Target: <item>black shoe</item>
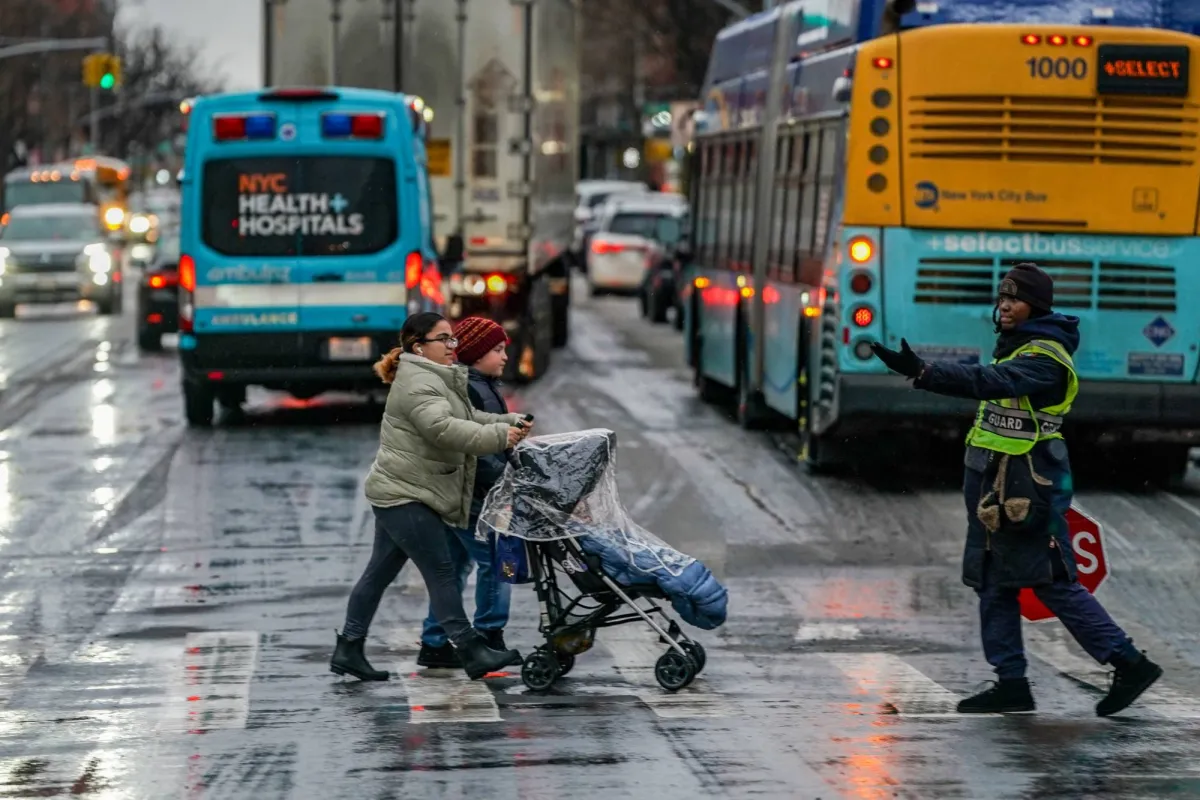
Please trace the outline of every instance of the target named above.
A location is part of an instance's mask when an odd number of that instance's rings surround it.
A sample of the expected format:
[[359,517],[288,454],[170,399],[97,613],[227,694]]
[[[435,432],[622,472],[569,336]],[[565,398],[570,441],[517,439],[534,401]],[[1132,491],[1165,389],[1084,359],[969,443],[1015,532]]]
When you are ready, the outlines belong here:
[[423,642],[416,663],[420,666],[430,668],[458,668],[462,666],[461,662],[452,645],[448,642],[438,648]]
[[480,630],[478,631],[485,639],[489,647],[493,650],[503,651],[508,649],[505,643],[503,629],[491,629],[487,630]]
[[1134,702],[1162,676],[1163,668],[1143,655],[1136,663],[1116,668],[1107,696],[1096,705],[1096,714],[1102,717],[1109,716],[1125,709]]
[[523,662],[520,653],[515,650],[495,650],[489,647],[486,639],[479,632],[473,631],[464,637],[462,641],[455,645],[463,667],[470,679],[477,680],[489,673]]
[[1015,713],[1036,711],[1036,707],[1027,678],[1003,679],[995,682],[991,688],[961,701],[957,707],[958,713],[969,714],[996,713]]
[[344,675],[349,674],[364,681],[386,681],[389,677],[389,672],[374,669],[367,660],[364,654],[364,638],[350,639],[338,634],[336,647],[330,663],[330,670],[337,675]]

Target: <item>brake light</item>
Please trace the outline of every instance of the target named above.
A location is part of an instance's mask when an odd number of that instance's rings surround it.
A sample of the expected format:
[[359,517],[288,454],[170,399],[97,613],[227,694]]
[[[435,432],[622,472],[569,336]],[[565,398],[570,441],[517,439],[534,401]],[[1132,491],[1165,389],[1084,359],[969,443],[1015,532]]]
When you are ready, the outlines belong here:
[[10,218],[10,214],[6,212],[0,218],[0,228],[8,225]]
[[1093,41],[1092,37],[1084,35],[1079,35],[1074,38],[1074,45],[1082,47],[1087,47],[1092,45]]
[[853,262],[860,264],[870,261],[873,255],[873,244],[870,239],[862,238],[856,238],[851,241],[848,248],[848,252],[850,257]]
[[498,274],[493,274],[486,277],[486,288],[488,293],[492,295],[499,295],[505,293],[508,289],[508,280],[504,275]]
[[591,246],[592,252],[598,255],[613,254],[623,252],[627,249],[625,245],[618,243],[594,240]]
[[378,113],[364,114],[322,113],[322,131],[324,136],[328,138],[352,138],[379,139],[383,137],[384,127],[384,116]]
[[420,253],[415,251],[409,253],[406,259],[405,266],[405,279],[406,287],[411,290],[420,284],[423,265],[423,260]]
[[158,289],[166,287],[166,281],[164,277],[160,275],[152,275],[149,279],[149,287]]
[[879,69],[889,69],[893,67],[894,63],[892,59],[887,57],[878,57],[873,60],[873,65]]
[[1066,46],[1067,40],[1065,36],[1057,34],[1053,34],[1046,39],[1048,43],[1053,46]]
[[874,316],[872,310],[868,307],[860,307],[853,312],[853,322],[859,327],[868,327],[873,321]]
[[194,292],[195,288],[195,268],[194,259],[188,255],[184,254],[180,256],[179,267],[179,283],[182,288],[189,292]]
[[1041,40],[1041,36],[1034,34],[1027,34],[1022,37],[1021,41],[1027,45],[1035,45],[1040,44]]

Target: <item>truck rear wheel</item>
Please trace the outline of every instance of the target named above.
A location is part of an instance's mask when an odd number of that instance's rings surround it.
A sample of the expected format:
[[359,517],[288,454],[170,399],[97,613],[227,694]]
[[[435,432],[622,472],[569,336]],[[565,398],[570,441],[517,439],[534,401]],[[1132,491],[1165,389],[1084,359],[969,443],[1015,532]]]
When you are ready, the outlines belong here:
[[214,417],[215,392],[209,384],[184,380],[183,385],[183,390],[186,421],[189,427],[211,427]]
[[569,294],[552,296],[552,305],[553,347],[560,348],[567,346],[569,336]]

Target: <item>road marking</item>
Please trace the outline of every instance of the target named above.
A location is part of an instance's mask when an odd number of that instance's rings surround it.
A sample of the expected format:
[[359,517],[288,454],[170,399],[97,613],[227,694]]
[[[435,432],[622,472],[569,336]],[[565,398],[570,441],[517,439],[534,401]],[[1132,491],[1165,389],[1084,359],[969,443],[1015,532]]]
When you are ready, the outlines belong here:
[[399,665],[399,674],[407,695],[410,709],[410,721],[415,724],[444,723],[481,723],[502,721],[494,696],[485,681],[471,681],[461,669],[430,669],[418,668],[412,660]]
[[818,623],[806,623],[801,625],[794,637],[796,642],[831,641],[850,641],[860,639],[861,629],[857,625],[825,622]]
[[667,646],[658,642],[658,636],[647,628],[644,633],[636,631],[601,632],[600,643],[612,658],[613,665],[620,676],[634,686],[634,694],[659,717],[665,719],[709,718],[730,716],[733,712],[731,704],[717,693],[702,677],[697,678],[689,687],[672,694],[661,688],[654,676],[655,662],[667,651]]
[[[1026,628],[1025,637],[1027,648],[1032,655],[1068,677],[1085,682],[1106,693],[1108,689],[1111,672],[1088,658],[1078,655],[1069,648],[1065,640],[1054,636],[1042,628]],[[1160,682],[1144,693],[1123,715],[1136,715],[1141,709],[1166,718],[1191,720],[1200,719],[1200,704],[1195,697],[1162,686],[1160,677]]]
[[183,664],[187,706],[185,726],[188,732],[196,733],[220,729],[240,729],[246,726],[250,701],[250,684],[257,667],[260,634],[254,631],[227,631],[219,632],[190,633],[186,636]]
[[858,685],[862,694],[882,696],[885,708],[889,706],[898,714],[909,717],[958,717],[955,708],[961,698],[898,657],[887,653],[869,652],[865,653],[824,653],[824,657]]

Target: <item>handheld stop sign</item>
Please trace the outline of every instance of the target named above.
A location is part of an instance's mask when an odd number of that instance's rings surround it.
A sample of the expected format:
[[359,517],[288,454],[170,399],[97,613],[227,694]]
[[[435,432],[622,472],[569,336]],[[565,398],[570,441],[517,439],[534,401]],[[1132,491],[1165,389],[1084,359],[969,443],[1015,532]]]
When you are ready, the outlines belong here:
[[[1107,560],[1103,545],[1102,530],[1098,522],[1071,506],[1066,515],[1069,536],[1076,560],[1079,583],[1094,594],[1109,575]],[[1032,589],[1022,589],[1019,594],[1019,602],[1022,616],[1029,621],[1043,621],[1055,618],[1054,614],[1037,598]]]

